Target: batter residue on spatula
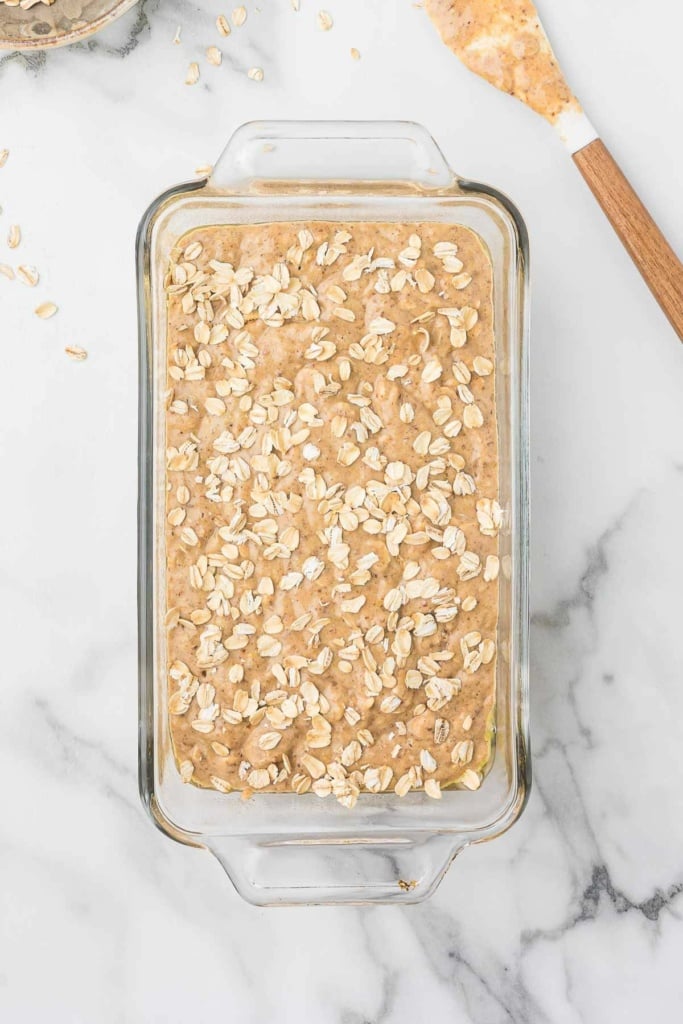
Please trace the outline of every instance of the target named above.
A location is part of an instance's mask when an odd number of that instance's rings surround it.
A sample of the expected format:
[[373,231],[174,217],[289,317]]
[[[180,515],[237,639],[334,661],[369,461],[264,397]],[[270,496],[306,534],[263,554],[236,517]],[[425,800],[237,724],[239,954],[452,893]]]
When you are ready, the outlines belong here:
[[426,0],[426,9],[446,44],[468,68],[501,90],[514,96],[554,124],[563,113],[582,111],[566,83],[533,4],[527,0]]

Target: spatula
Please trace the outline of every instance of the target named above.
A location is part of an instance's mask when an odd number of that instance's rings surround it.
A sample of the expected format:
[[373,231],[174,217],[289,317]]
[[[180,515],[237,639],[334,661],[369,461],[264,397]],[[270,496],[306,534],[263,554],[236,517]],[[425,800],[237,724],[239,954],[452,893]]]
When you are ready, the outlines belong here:
[[567,84],[531,0],[426,0],[425,6],[445,42],[468,67],[498,88],[519,98],[552,124],[569,150],[575,163],[630,256],[679,337],[683,341],[683,265],[602,141]]

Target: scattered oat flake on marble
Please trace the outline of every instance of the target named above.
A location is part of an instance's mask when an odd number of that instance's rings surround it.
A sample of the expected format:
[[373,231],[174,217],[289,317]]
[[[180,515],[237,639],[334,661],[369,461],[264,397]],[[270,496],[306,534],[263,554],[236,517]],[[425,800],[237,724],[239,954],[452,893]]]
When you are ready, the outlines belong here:
[[67,346],[64,351],[69,357],[75,361],[83,361],[87,359],[87,351],[79,346]]
[[221,36],[226,37],[231,34],[231,29],[228,20],[225,15],[221,14],[216,19],[216,27],[218,31]]
[[185,80],[185,85],[195,85],[199,81],[200,75],[200,70],[197,62],[192,62],[189,66]]
[[360,51],[357,48],[353,47],[350,50],[350,54],[352,58],[357,61],[361,59]]
[[174,45],[179,45],[181,41],[181,30],[182,32],[181,26],[177,26],[173,40]]
[[234,27],[239,27],[243,26],[247,18],[247,12],[246,7],[240,6],[232,10],[232,20]]
[[320,10],[317,15],[317,22],[318,28],[322,31],[329,31],[333,26],[333,19],[330,13],[325,10]]
[[15,224],[10,226],[7,238],[7,244],[9,248],[14,249],[18,247],[21,241],[21,230],[19,226]]
[[16,276],[25,284],[30,287],[35,287],[39,281],[39,273],[35,268],[27,265],[19,265],[16,269]]
[[56,304],[52,302],[43,302],[36,307],[34,311],[36,315],[41,319],[48,319],[55,315],[58,310],[58,308]]
[[222,59],[222,54],[219,48],[215,46],[211,46],[207,48],[206,55],[208,63],[217,67],[221,65]]
[[8,160],[10,151],[6,148],[0,150],[0,168],[4,167]]
[[251,80],[259,82],[263,81],[264,77],[264,72],[262,68],[258,67],[251,67],[248,72],[248,76]]

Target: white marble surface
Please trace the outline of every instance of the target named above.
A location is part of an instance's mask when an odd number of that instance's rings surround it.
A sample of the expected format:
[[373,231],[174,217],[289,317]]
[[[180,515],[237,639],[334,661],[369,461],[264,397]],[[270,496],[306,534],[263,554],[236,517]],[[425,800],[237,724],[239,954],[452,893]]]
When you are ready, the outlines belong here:
[[[212,27],[218,3],[147,0],[105,35],[69,51],[0,58],[0,145],[12,151],[0,174],[1,236],[13,221],[23,226],[22,258],[43,273],[36,291],[0,278],[0,331],[5,369],[2,408],[2,618],[5,638],[0,723],[1,818],[0,1017],[9,1024],[171,1024],[228,1021],[238,1024],[404,1024],[421,1020],[481,1024],[630,1024],[656,1016],[678,1020],[683,990],[680,962],[683,876],[681,577],[680,512],[683,502],[682,351],[550,130],[521,107],[469,76],[439,44],[423,13],[406,0],[328,0],[337,24],[326,36],[316,30],[313,0],[294,15],[287,0],[262,0],[245,27],[221,43]],[[258,911],[241,902],[211,856],[173,844],[153,829],[139,805],[136,781],[135,503],[136,499],[136,327],[133,240],[138,218],[154,195],[214,159],[227,135],[244,119],[282,117],[404,117],[426,122],[462,174],[493,182],[516,200],[529,223],[533,253],[533,641],[532,672],[535,787],[526,815],[506,837],[463,853],[431,902],[414,908]],[[679,180],[682,160],[679,48],[683,9],[675,0],[650,0],[645,24],[640,1],[546,0],[543,8],[580,96],[680,252],[683,246]],[[225,51],[220,70],[203,63],[200,85],[184,86],[185,67],[213,42]],[[31,313],[39,297],[60,304],[56,318],[41,323]],[[75,342],[91,353],[85,364],[70,363],[62,348]],[[249,82],[243,72],[254,63],[265,67],[264,83]]]

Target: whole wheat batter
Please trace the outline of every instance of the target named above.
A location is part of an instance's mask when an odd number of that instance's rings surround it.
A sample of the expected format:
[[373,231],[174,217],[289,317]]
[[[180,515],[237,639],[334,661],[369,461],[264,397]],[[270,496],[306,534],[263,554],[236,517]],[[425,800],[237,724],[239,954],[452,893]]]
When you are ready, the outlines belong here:
[[501,90],[513,95],[553,123],[564,113],[580,111],[580,106],[567,85],[539,19],[535,6],[530,0],[426,0],[426,8],[446,44],[468,68]]
[[352,807],[360,792],[423,790],[436,799],[447,785],[477,789],[490,756],[498,605],[498,533],[504,519],[499,506],[491,263],[477,235],[462,227],[427,223],[284,223],[197,229],[183,237],[173,255],[168,277],[167,535],[166,540],[170,730],[183,780],[219,790],[315,792]]

